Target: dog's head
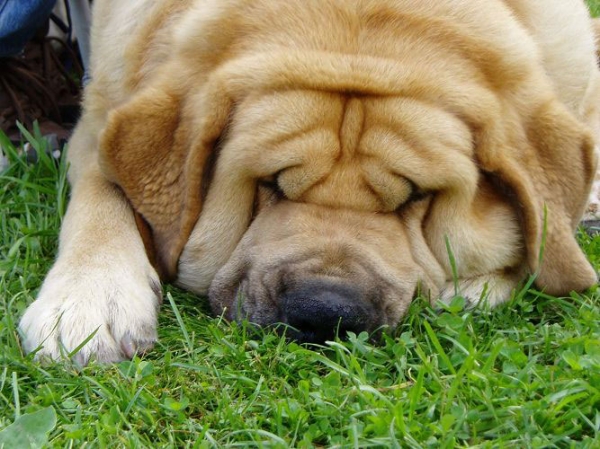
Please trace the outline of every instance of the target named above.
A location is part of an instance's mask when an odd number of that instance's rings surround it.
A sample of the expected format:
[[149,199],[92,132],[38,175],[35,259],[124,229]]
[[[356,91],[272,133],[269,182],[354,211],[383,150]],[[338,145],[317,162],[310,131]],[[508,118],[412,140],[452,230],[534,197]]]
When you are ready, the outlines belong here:
[[310,50],[245,52],[197,73],[177,60],[166,65],[151,83],[110,116],[102,140],[102,163],[108,177],[120,185],[149,228],[159,268],[189,290],[208,294],[214,310],[232,319],[246,318],[261,325],[283,322],[295,327],[300,340],[323,340],[337,329],[359,331],[398,323],[418,289],[436,299],[454,285],[478,299],[482,294],[505,296],[527,272],[536,275],[537,286],[554,295],[586,289],[597,279],[572,234],[582,212],[595,167],[592,142],[587,132],[555,97],[548,80],[535,64],[498,49],[486,49],[486,58],[472,60],[456,53],[446,55],[437,43],[424,59],[417,50],[407,51],[402,63],[395,59]]

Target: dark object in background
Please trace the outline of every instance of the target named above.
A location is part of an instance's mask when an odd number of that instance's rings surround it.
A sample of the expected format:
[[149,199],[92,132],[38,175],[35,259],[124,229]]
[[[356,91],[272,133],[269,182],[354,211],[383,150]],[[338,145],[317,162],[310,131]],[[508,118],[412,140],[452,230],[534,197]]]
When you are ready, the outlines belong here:
[[600,220],[584,220],[581,222],[581,226],[586,233],[591,236],[595,236],[599,234],[600,234]]
[[[20,4],[21,11],[10,10],[11,0],[0,0],[0,35],[0,55],[5,56],[0,59],[0,129],[16,142],[20,141],[20,133],[16,125],[17,121],[21,122],[27,129],[31,129],[32,123],[38,120],[42,134],[55,134],[59,140],[67,139],[79,113],[79,103],[83,70],[78,50],[71,45],[71,21],[67,1],[65,5],[67,13],[67,24],[49,13],[55,1],[42,0]],[[49,24],[51,20],[68,36],[64,40],[48,36]],[[37,31],[30,37],[32,26],[37,26]],[[11,25],[7,27],[6,18],[12,17]],[[7,53],[15,51],[19,53],[7,57]],[[17,26],[19,19],[23,25]]]
[[28,41],[35,35],[37,30],[48,20],[57,0],[19,0],[19,2],[8,0],[0,0],[0,58],[5,58],[14,56],[20,54]]

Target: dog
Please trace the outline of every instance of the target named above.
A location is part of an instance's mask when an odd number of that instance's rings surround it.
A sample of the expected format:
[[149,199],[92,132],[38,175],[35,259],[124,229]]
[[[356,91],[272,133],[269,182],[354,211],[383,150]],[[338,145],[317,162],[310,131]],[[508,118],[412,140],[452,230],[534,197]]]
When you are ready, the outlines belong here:
[[302,342],[319,342],[343,332],[370,331],[399,323],[417,293],[445,303],[461,294],[470,306],[482,301],[492,306],[507,300],[524,279],[534,275],[536,287],[554,296],[584,290],[596,283],[597,275],[573,237],[596,174],[595,140],[599,132],[600,87],[592,22],[582,0],[210,0],[96,0],[93,7],[91,82],[85,90],[82,115],[68,147],[71,200],[62,226],[58,258],[20,323],[25,350],[50,360],[72,355],[79,363],[120,361],[151,348],[156,340],[162,279],[208,298],[216,315],[266,326],[281,322],[290,326],[290,335]]

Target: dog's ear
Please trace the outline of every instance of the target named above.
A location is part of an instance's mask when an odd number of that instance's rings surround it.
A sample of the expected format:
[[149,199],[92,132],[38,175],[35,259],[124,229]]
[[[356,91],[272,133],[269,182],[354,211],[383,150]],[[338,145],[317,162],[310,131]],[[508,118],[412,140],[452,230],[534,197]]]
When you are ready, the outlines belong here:
[[155,265],[162,277],[168,279],[173,278],[176,273],[177,260],[198,217],[201,209],[201,186],[204,169],[210,153],[226,124],[227,114],[210,102],[203,102],[201,89],[193,94],[171,79],[154,83],[133,96],[131,100],[110,113],[100,140],[100,163],[104,173],[110,180],[120,186],[136,213],[142,216],[136,220],[152,259],[153,252]]
[[[531,271],[537,275],[536,284],[550,294],[560,295],[575,291],[582,291],[596,283],[597,275],[578,245],[574,233],[585,208],[589,189],[595,173],[596,163],[593,140],[588,132],[560,102],[553,100],[546,102],[525,118],[519,118],[523,126],[517,134],[506,130],[484,131],[478,144],[478,159],[483,169],[497,176],[513,193],[516,204],[522,215],[528,262]],[[514,127],[514,121],[507,120]],[[500,119],[496,123],[506,122]]]

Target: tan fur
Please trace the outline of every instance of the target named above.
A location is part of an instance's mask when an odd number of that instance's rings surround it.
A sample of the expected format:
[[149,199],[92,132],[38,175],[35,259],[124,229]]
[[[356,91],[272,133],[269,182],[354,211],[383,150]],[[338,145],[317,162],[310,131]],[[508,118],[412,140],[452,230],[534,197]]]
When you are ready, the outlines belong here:
[[[581,0],[488,0],[484,1],[342,0],[287,2],[264,0],[110,1],[95,1],[93,81],[85,93],[84,114],[71,145],[73,195],[63,232],[59,258],[36,302],[20,323],[31,351],[49,334],[52,343],[39,352],[56,358],[59,343],[73,349],[93,323],[102,322],[113,333],[94,338],[82,358],[121,359],[154,339],[155,315],[142,315],[142,322],[125,331],[112,311],[64,322],[59,330],[50,330],[63,309],[109,294],[125,318],[138,312],[99,280],[93,296],[82,286],[67,287],[65,279],[88,276],[90,252],[117,269],[131,265],[148,279],[108,276],[121,293],[129,283],[139,286],[132,302],[153,311],[159,299],[150,287],[157,276],[144,252],[142,237],[122,238],[135,232],[134,212],[149,228],[159,274],[196,293],[209,294],[215,311],[265,324],[281,320],[280,292],[322,281],[355,289],[374,313],[366,328],[397,324],[418,289],[444,301],[460,293],[474,304],[483,298],[492,305],[502,302],[528,273],[535,274],[538,287],[556,295],[584,290],[596,282],[596,275],[572,236],[584,209],[596,167],[594,140],[600,129],[597,108],[600,95],[592,25]],[[92,204],[104,213],[80,215]],[[42,319],[30,310],[54,309]]]

